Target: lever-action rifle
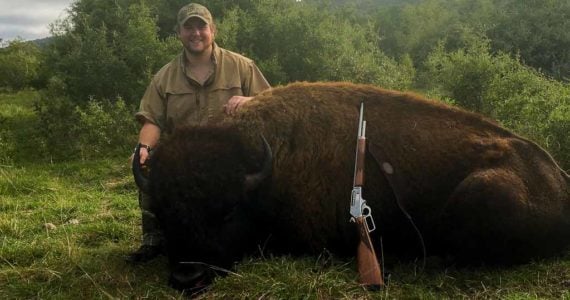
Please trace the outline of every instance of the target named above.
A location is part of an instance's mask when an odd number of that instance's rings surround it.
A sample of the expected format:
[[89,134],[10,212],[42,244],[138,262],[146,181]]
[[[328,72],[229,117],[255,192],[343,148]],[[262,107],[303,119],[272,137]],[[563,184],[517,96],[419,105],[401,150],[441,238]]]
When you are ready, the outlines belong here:
[[[371,240],[369,233],[375,230],[375,225],[371,215],[371,210],[362,197],[362,188],[364,184],[364,174],[365,160],[366,140],[365,135],[366,123],[363,119],[364,103],[361,102],[360,108],[357,140],[354,179],[351,199],[350,214],[352,215],[351,221],[356,222],[358,229],[360,241],[357,250],[357,261],[360,284],[371,290],[375,290],[384,286],[381,270]],[[370,229],[368,223],[370,222],[372,228]]]

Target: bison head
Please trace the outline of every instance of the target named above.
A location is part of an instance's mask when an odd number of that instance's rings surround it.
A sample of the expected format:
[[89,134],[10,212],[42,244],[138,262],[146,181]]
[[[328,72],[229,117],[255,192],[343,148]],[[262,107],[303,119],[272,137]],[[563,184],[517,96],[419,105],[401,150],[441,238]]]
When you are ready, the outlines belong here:
[[145,178],[141,175],[137,150],[134,160],[133,169],[135,180],[141,189],[151,195],[152,200],[151,209],[156,215],[165,236],[167,252],[172,271],[170,281],[175,288],[184,289],[201,287],[209,283],[215,274],[215,270],[228,269],[247,252],[255,249],[257,242],[263,236],[263,230],[259,228],[260,216],[256,215],[256,204],[261,192],[260,185],[271,172],[272,158],[271,150],[266,140],[262,138],[264,147],[248,147],[237,130],[226,126],[215,127],[194,127],[180,128],[159,144],[151,158],[149,178]]

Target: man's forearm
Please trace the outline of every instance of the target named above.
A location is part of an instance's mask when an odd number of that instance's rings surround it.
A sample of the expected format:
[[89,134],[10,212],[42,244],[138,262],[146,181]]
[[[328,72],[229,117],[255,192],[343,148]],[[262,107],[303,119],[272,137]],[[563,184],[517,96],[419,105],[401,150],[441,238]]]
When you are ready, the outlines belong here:
[[140,131],[139,136],[139,143],[147,145],[154,148],[157,144],[160,138],[161,132],[160,128],[156,125],[152,123],[147,121],[144,124]]

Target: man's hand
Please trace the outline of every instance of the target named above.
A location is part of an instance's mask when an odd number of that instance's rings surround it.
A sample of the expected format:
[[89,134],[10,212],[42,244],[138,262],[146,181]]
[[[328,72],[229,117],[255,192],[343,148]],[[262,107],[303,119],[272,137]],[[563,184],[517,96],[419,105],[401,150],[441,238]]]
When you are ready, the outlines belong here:
[[141,166],[144,166],[144,164],[146,161],[149,155],[148,149],[144,147],[140,147],[139,153],[140,157],[140,162]]
[[[143,147],[141,147],[139,151],[139,155],[140,159],[139,162],[143,168],[145,167],[144,164],[147,159],[149,155],[149,153],[147,149]],[[130,155],[129,160],[129,164],[132,164],[134,157],[134,153]]]
[[141,146],[139,151],[140,159],[140,164],[144,166],[145,161],[149,158],[149,151],[150,147],[153,147],[157,145],[161,134],[160,128],[156,125],[150,121],[146,121],[140,131],[139,136],[139,143],[143,145],[149,145],[147,146]]
[[238,108],[245,103],[253,98],[254,97],[236,96],[232,96],[228,101],[228,102],[224,107],[225,109],[225,113],[229,115],[234,115]]

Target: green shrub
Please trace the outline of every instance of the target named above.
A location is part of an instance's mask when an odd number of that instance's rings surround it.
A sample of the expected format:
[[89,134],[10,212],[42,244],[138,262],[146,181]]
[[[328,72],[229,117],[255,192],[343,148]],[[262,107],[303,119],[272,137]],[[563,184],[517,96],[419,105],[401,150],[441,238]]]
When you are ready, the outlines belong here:
[[545,130],[548,134],[545,138],[545,142],[548,148],[552,151],[554,156],[559,160],[563,168],[568,172],[570,172],[570,140],[569,136],[570,130],[570,97],[567,95],[564,103],[553,110],[550,115]]
[[12,132],[6,128],[5,124],[7,123],[7,119],[0,114],[0,149],[3,149],[0,152],[0,165],[10,165],[12,162],[12,155],[15,150],[13,139]]
[[491,54],[489,50],[489,42],[485,38],[472,40],[468,48],[447,53],[442,45],[429,55],[425,63],[424,84],[430,87],[430,93],[451,98],[456,104],[496,119],[509,128],[543,145],[557,158],[567,170],[570,166],[570,156],[565,150],[570,142],[569,130],[570,114],[570,85],[553,80],[533,69],[524,65],[518,60],[503,53]]
[[484,94],[489,88],[494,76],[498,75],[504,71],[508,72],[512,64],[512,60],[505,55],[494,57],[488,51],[489,47],[488,40],[481,38],[474,38],[467,47],[450,53],[446,52],[444,42],[440,42],[433,52],[430,53],[423,65],[424,69],[421,76],[421,84],[431,90],[437,90],[445,96],[452,98],[459,105],[470,110],[480,112],[489,115],[493,108],[488,106],[484,98]]
[[154,73],[174,56],[180,49],[179,42],[172,38],[160,40],[157,34],[158,29],[150,10],[143,2],[137,3],[110,1],[78,1],[72,8],[69,18],[53,25],[53,41],[46,51],[46,68],[51,69],[51,75],[59,78],[65,87],[65,94],[74,103],[86,103],[90,99],[113,99],[120,97],[129,104],[137,103]]
[[39,140],[38,147],[41,151],[49,155],[49,159],[58,161],[67,158],[77,158],[77,141],[74,132],[74,128],[78,122],[76,115],[74,113],[74,104],[65,97],[54,97],[47,100],[44,98],[36,103],[34,108],[38,117],[38,121],[36,129],[38,140]]
[[136,141],[137,125],[134,120],[133,115],[133,109],[127,106],[120,97],[115,102],[90,100],[85,108],[77,106],[75,112],[79,118],[79,125],[76,130],[81,157],[84,159],[94,156],[103,156],[119,152],[128,155]]
[[39,156],[35,138],[35,129],[36,117],[32,109],[33,104],[38,98],[38,92],[31,90],[22,90],[22,91],[6,93],[0,93],[0,165],[12,165],[17,162],[25,160],[30,156]]
[[220,22],[220,34],[217,39],[221,46],[243,53],[255,60],[271,83],[275,85],[298,81],[346,81],[375,84],[384,87],[405,89],[410,86],[413,73],[410,68],[411,64],[401,65],[381,52],[376,46],[376,33],[372,24],[359,24],[350,20],[351,12],[347,10],[324,9],[316,4],[308,2],[282,1],[273,0],[269,1],[252,1],[248,12],[237,7],[224,14],[225,18]]
[[38,47],[32,43],[30,43],[18,39],[8,42],[6,47],[0,44],[0,88],[12,90],[20,90],[26,87],[30,87],[33,82],[37,79],[40,62],[40,51]]
[[39,144],[43,151],[49,154],[50,160],[58,160],[81,159],[86,160],[96,157],[119,155],[128,156],[131,148],[136,142],[137,125],[134,120],[134,108],[126,105],[120,97],[114,102],[103,100],[90,99],[85,106],[76,105],[66,97],[51,97],[35,104],[38,117],[37,129]]
[[493,48],[512,53],[519,53],[525,63],[559,80],[569,81],[570,74],[570,24],[567,19],[570,14],[570,1],[552,0],[530,0],[524,1],[510,0],[497,2],[496,16],[488,31],[488,35],[492,40]]
[[378,8],[375,19],[378,24],[379,46],[386,54],[392,57],[398,57],[408,54],[416,65],[420,65],[434,49],[440,40],[447,39],[446,50],[457,50],[465,45],[466,32],[477,33],[484,33],[493,21],[493,14],[496,4],[489,0],[437,0],[407,1],[414,2],[407,5],[401,4],[403,0],[395,1],[402,5],[377,5]]

